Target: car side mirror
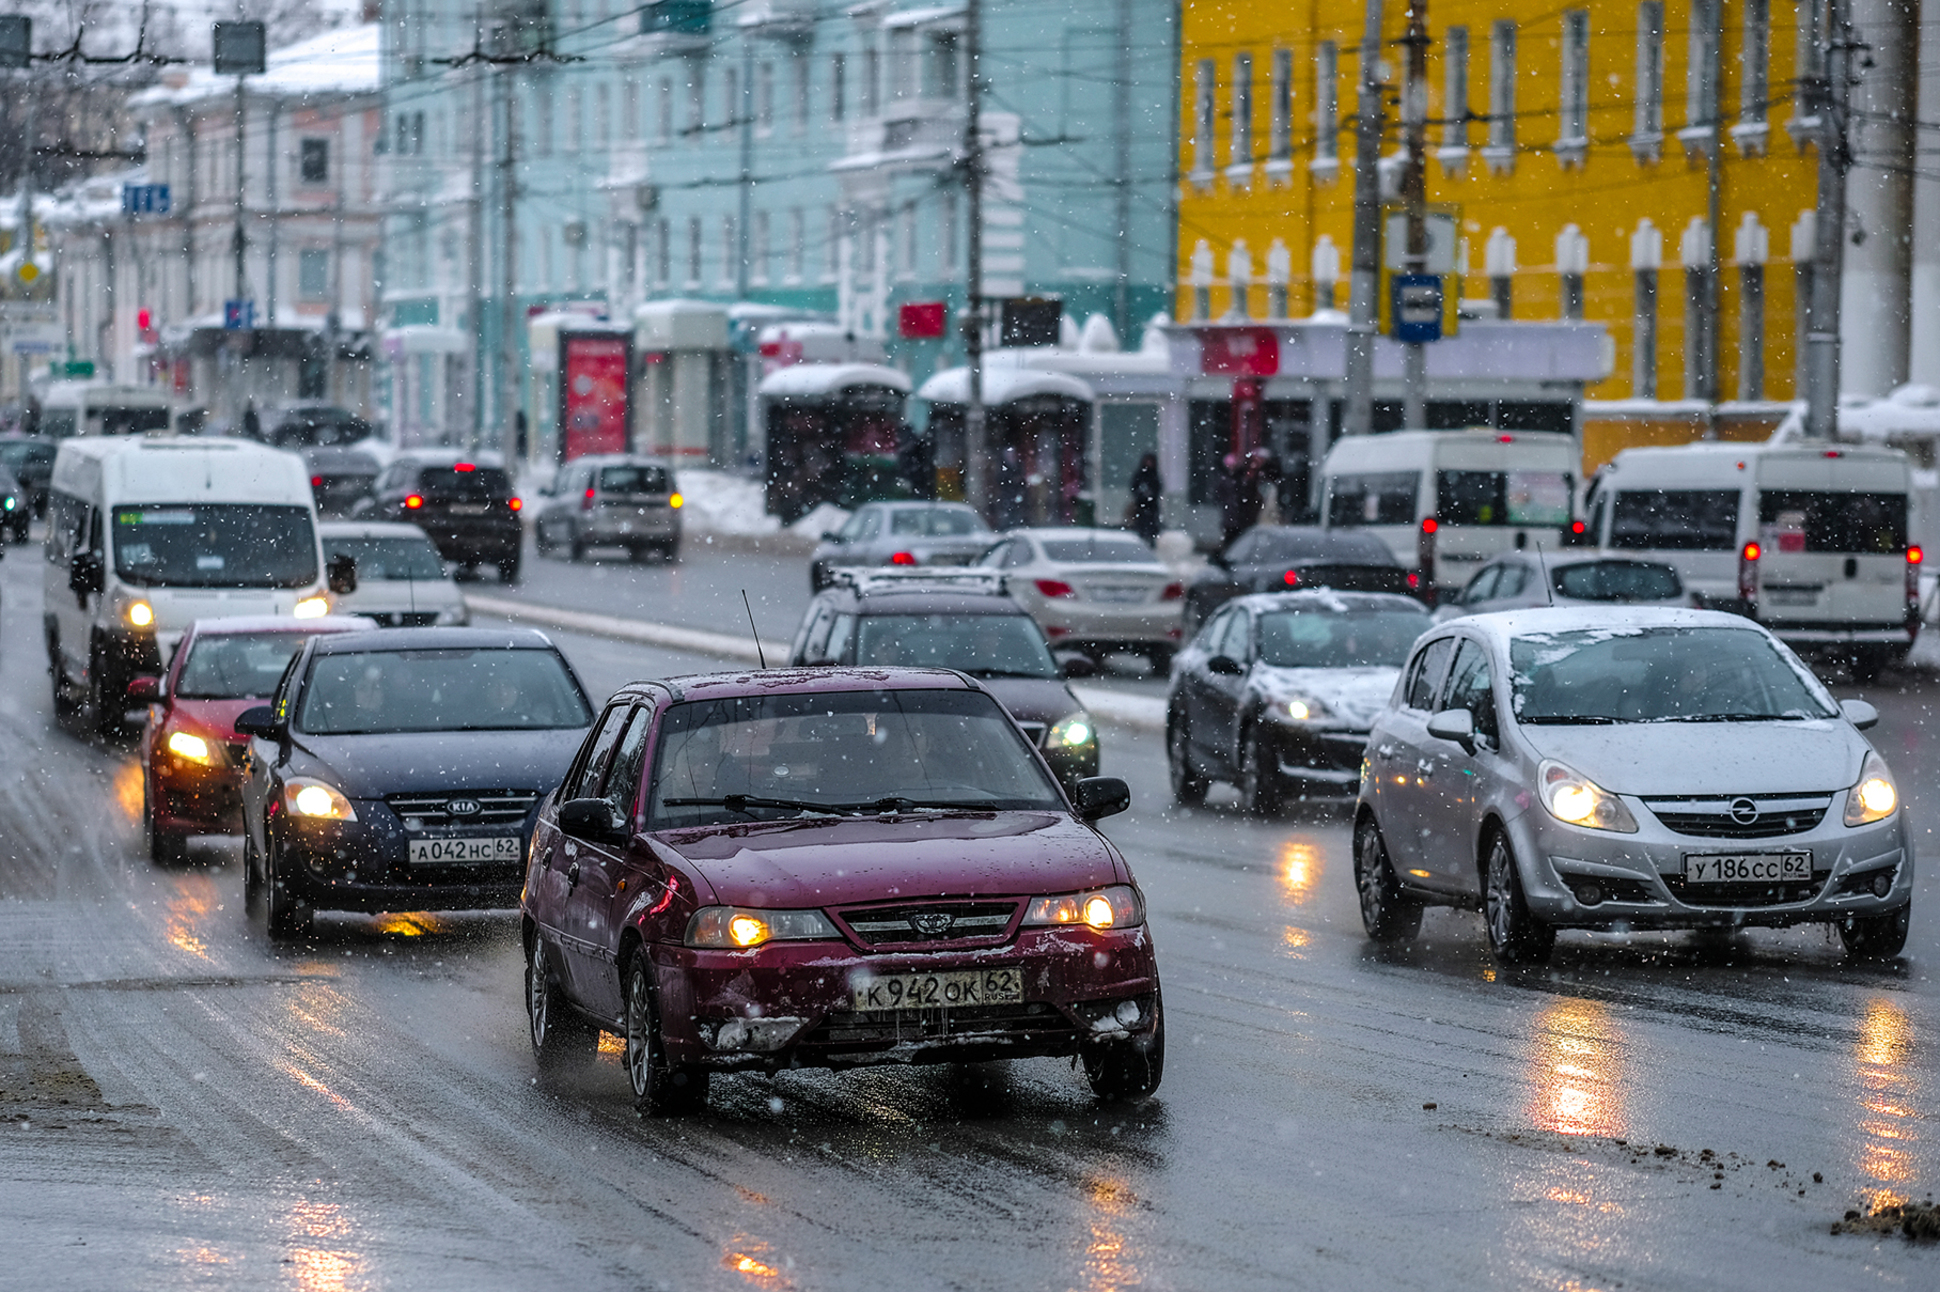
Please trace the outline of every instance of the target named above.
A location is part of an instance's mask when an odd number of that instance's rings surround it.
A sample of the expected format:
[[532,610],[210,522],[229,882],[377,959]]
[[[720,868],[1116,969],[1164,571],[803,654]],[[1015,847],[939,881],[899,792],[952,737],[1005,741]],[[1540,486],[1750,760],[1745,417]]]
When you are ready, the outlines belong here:
[[1473,716],[1470,711],[1463,709],[1450,709],[1435,713],[1427,720],[1426,729],[1430,736],[1462,745],[1465,749],[1474,750],[1475,732]]
[[354,593],[358,585],[355,559],[347,553],[340,553],[330,558],[326,566],[328,587],[333,594],[346,595]]
[[70,567],[68,585],[71,591],[83,596],[102,592],[104,577],[104,568],[101,555],[91,552],[79,552],[74,555]]
[[159,676],[142,675],[131,678],[126,689],[126,697],[129,702],[146,704],[158,700],[162,694]]
[[1245,668],[1240,662],[1229,656],[1222,654],[1211,656],[1207,663],[1208,672],[1222,676],[1240,676],[1245,672]]
[[829,543],[841,544],[845,541],[839,532],[831,531],[826,531],[821,534],[821,541]]
[[1061,673],[1064,678],[1084,678],[1092,676],[1097,673],[1097,666],[1093,660],[1083,654],[1069,653],[1058,657]]
[[571,837],[597,842],[613,841],[624,836],[624,824],[609,801],[601,798],[580,798],[563,802],[558,809],[558,822],[561,832]]
[[1858,699],[1848,699],[1840,702],[1841,712],[1855,728],[1862,731],[1867,730],[1877,725],[1880,716],[1876,707],[1866,701]]
[[245,710],[235,718],[234,727],[238,734],[272,740],[280,739],[282,728],[276,720],[274,707],[268,705],[257,705]]
[[1131,804],[1130,788],[1124,780],[1116,777],[1090,777],[1079,780],[1074,789],[1073,797],[1078,816],[1089,823],[1128,810]]

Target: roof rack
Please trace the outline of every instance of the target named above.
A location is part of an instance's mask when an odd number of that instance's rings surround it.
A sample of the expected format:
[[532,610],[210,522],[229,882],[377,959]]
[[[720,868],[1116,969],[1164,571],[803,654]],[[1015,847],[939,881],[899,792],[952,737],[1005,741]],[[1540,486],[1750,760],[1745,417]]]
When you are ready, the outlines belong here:
[[1008,591],[1006,575],[1000,570],[924,567],[835,567],[828,572],[831,585],[851,588],[859,598],[879,593],[939,590],[1003,596]]

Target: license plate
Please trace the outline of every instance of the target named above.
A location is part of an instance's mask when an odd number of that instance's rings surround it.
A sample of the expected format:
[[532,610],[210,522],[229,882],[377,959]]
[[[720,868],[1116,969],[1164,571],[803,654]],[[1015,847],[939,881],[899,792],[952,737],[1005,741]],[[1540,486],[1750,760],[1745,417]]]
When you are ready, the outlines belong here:
[[993,1004],[1019,1003],[1023,1000],[1021,972],[1015,969],[978,970],[930,973],[905,973],[859,978],[852,981],[854,1010],[922,1009]]
[[1775,587],[1767,585],[1763,590],[1769,604],[1776,606],[1811,606],[1816,604],[1819,597],[1820,589],[1813,587]]
[[520,857],[519,840],[515,835],[478,838],[447,838],[413,839],[409,841],[409,861],[413,864],[443,864],[517,861]]
[[1148,592],[1145,588],[1106,587],[1092,590],[1092,596],[1098,601],[1112,603],[1134,603],[1144,601]]
[[1809,881],[1812,877],[1811,853],[1769,853],[1686,855],[1683,860],[1684,878],[1687,883],[1721,883]]
[[482,515],[488,513],[491,509],[490,504],[452,504],[449,509],[451,513],[459,515]]

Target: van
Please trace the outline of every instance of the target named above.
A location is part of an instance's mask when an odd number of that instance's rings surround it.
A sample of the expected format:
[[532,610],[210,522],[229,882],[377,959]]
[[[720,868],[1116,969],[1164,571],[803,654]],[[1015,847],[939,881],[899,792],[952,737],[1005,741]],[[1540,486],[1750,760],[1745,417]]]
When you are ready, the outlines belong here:
[[1336,442],[1321,464],[1319,486],[1323,522],[1328,529],[1363,528],[1381,537],[1405,569],[1418,573],[1422,595],[1431,602],[1462,587],[1483,564],[1505,550],[1542,546],[1552,550],[1565,540],[1572,526],[1577,447],[1572,437],[1551,432],[1509,433],[1488,429],[1407,431],[1345,437]]
[[[136,676],[156,674],[193,620],[248,615],[321,616],[332,608],[309,479],[298,456],[245,441],[130,437],[72,439],[62,442],[53,467],[44,551],[44,628],[56,713],[82,711],[97,730],[113,733],[124,719],[128,683]],[[331,572],[339,591],[354,591],[354,572],[348,566]]]
[[1923,552],[1908,540],[1910,465],[1905,455],[1894,449],[1790,442],[1779,444],[1708,443],[1623,450],[1597,475],[1586,502],[1586,540],[1609,553],[1660,560],[1676,567],[1700,605],[1747,614],[1801,653],[1843,657],[1862,681],[1906,655],[1919,625],[1918,579]]
[[54,440],[78,436],[149,434],[165,434],[170,428],[171,405],[169,392],[163,387],[120,386],[97,382],[61,381],[48,384],[40,397],[40,433]]

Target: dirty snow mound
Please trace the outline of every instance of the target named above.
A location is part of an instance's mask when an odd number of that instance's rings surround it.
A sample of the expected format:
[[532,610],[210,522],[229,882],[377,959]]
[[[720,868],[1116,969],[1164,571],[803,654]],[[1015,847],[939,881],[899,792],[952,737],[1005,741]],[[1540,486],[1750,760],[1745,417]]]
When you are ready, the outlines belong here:
[[818,540],[823,533],[839,531],[849,519],[851,512],[827,502],[819,504],[787,527],[791,532]]
[[765,488],[760,482],[717,470],[682,468],[677,473],[678,487],[684,499],[684,523],[686,528],[700,532],[754,535],[776,533],[780,527],[778,518],[765,512]]

